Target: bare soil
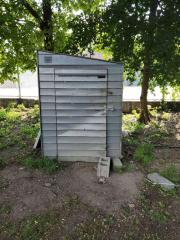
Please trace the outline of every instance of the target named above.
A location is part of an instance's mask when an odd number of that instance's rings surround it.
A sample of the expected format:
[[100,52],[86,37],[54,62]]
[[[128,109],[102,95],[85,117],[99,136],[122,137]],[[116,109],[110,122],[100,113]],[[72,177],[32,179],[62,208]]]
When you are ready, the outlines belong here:
[[21,219],[29,215],[39,213],[54,207],[57,208],[62,206],[64,201],[68,197],[72,197],[76,195],[86,204],[93,207],[98,208],[104,212],[114,214],[120,207],[126,203],[132,203],[136,201],[136,198],[139,194],[141,185],[142,185],[144,176],[141,172],[137,171],[129,173],[117,174],[119,173],[112,173],[111,176],[105,184],[99,184],[97,180],[96,169],[96,165],[75,163],[57,173],[49,176],[39,171],[32,171],[16,165],[11,165],[0,171],[0,177],[4,179],[8,182],[8,187],[1,192],[0,203],[11,205],[12,209],[10,215],[11,218],[16,219]]
[[[82,240],[173,240],[180,239],[180,189],[172,192],[164,192],[159,187],[155,187],[146,181],[146,173],[154,171],[159,172],[173,164],[179,169],[180,163],[180,114],[171,114],[171,118],[166,122],[166,126],[170,134],[164,139],[158,141],[155,147],[155,159],[147,169],[132,161],[133,151],[129,145],[124,151],[124,160],[132,165],[133,169],[117,173],[111,173],[110,177],[105,184],[99,184],[97,180],[97,164],[73,163],[54,174],[48,174],[42,171],[29,169],[21,165],[19,160],[24,158],[31,154],[32,139],[22,139],[21,145],[15,144],[0,151],[0,159],[6,160],[7,166],[0,170],[0,240]],[[142,134],[142,141],[146,138],[146,134]],[[18,128],[15,133],[18,135]]]

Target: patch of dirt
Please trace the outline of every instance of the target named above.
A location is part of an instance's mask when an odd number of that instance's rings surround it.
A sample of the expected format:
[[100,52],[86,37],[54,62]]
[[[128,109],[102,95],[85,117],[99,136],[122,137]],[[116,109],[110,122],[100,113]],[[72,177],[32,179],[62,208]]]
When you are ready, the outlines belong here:
[[123,174],[113,173],[105,184],[99,184],[97,180],[96,171],[96,165],[75,163],[54,175],[47,175],[39,171],[33,171],[14,165],[7,167],[3,170],[0,171],[0,176],[7,180],[9,184],[7,188],[1,191],[0,203],[7,203],[11,205],[12,209],[10,215],[11,219],[21,219],[33,213],[42,212],[51,208],[57,208],[62,206],[66,197],[77,195],[82,202],[96,208],[100,209],[106,213],[110,213],[112,214],[124,204],[134,202],[138,196],[140,191],[140,186],[143,181],[143,174],[138,171]]

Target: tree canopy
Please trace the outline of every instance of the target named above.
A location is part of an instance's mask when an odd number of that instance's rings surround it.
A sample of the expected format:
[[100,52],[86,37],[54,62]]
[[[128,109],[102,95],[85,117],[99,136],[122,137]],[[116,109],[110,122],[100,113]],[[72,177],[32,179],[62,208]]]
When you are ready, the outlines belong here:
[[35,68],[36,49],[38,49],[75,54],[82,54],[86,51],[92,52],[97,48],[111,53],[113,60],[123,62],[126,78],[131,81],[139,79],[142,85],[141,102],[141,121],[147,123],[150,119],[147,107],[147,97],[148,89],[158,85],[162,87],[169,85],[176,85],[180,84],[180,55],[179,51],[180,43],[180,28],[179,19],[180,15],[179,0],[114,0],[110,1],[96,0],[89,1],[87,0],[43,0],[39,1],[33,0],[0,0],[0,61],[0,82],[13,77],[19,71],[23,71]]
[[109,49],[112,53],[114,61],[121,61],[124,65],[125,73],[128,80],[133,81],[139,78],[142,86],[141,101],[141,121],[147,123],[150,119],[147,107],[147,97],[148,89],[155,86],[176,85],[180,83],[179,69],[180,67],[179,42],[180,38],[179,9],[179,0],[134,0],[130,1],[122,0],[114,0],[109,4],[107,5],[100,10],[99,9],[93,14],[88,15],[85,13],[78,17],[76,17],[72,24],[74,31],[71,37],[72,49],[76,51],[82,51],[88,46],[98,46],[103,49]]

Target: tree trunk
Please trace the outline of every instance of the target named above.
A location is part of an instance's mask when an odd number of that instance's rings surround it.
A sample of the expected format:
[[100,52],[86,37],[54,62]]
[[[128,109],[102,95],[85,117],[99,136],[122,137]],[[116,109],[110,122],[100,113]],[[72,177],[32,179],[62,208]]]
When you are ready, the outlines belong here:
[[150,120],[150,115],[148,110],[148,106],[147,106],[148,104],[147,97],[149,85],[150,74],[149,69],[149,65],[148,63],[144,63],[143,74],[142,87],[140,100],[141,106],[140,121],[141,122],[145,124],[147,124]]
[[[156,15],[158,4],[158,0],[150,0],[149,22],[147,30],[147,38],[145,42],[145,54],[144,63],[143,74],[142,87],[140,100],[141,104],[140,122],[147,124],[150,120],[150,116],[147,105],[147,96],[149,87],[150,75],[150,71],[152,71],[152,68],[151,68],[153,60],[151,51],[152,51],[154,40],[154,34],[156,27]],[[151,75],[152,77],[152,72]]]
[[41,30],[43,31],[44,37],[44,49],[48,51],[53,51],[54,49],[53,31],[52,14],[51,4],[51,0],[43,0],[42,5],[43,15],[43,19],[41,25]]
[[39,25],[40,30],[41,30],[44,37],[44,49],[48,51],[53,51],[54,49],[53,29],[53,25],[52,18],[53,15],[51,5],[51,0],[43,0],[42,3],[42,18],[39,14],[36,8],[35,10],[27,0],[21,0],[21,2],[23,5],[31,15],[32,15]]

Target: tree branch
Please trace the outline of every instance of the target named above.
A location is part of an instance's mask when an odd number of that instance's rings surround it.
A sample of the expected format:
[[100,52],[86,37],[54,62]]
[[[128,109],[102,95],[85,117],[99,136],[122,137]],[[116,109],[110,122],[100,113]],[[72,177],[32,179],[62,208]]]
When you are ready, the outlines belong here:
[[22,0],[22,4],[28,11],[38,22],[40,26],[41,29],[42,26],[42,20],[38,13],[26,0]]

